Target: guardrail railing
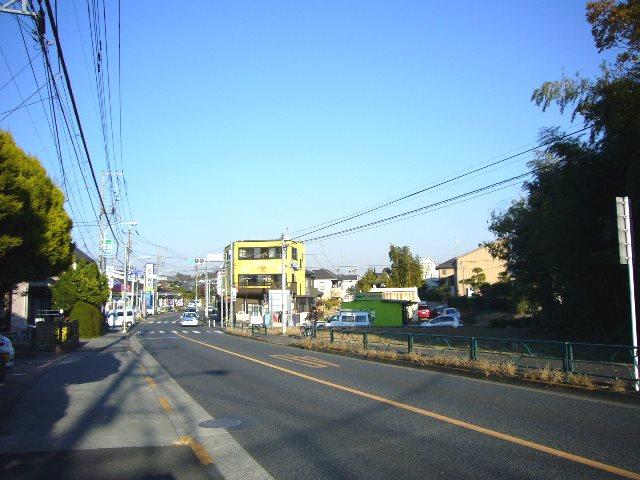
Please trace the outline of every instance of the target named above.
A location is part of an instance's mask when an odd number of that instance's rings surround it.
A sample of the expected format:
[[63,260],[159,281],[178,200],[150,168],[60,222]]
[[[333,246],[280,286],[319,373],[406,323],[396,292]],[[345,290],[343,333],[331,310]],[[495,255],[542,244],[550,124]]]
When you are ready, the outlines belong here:
[[357,345],[365,349],[375,349],[394,350],[399,353],[409,353],[413,352],[429,355],[442,354],[455,355],[473,360],[485,359],[496,362],[510,362],[523,369],[547,367],[569,373],[577,373],[605,379],[618,379],[633,382],[638,382],[633,376],[634,359],[638,359],[640,347],[636,346],[538,340],[505,339],[488,337],[445,335],[439,334],[390,332],[367,330],[353,330],[329,328],[316,329],[309,327],[302,331],[302,337],[324,339],[330,343],[339,342]]

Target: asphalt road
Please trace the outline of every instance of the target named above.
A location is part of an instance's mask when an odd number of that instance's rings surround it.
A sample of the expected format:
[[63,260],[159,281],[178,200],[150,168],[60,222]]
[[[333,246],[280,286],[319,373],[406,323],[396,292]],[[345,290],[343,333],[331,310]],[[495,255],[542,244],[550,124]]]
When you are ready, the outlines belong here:
[[225,426],[237,442],[276,479],[319,478],[372,479],[409,478],[640,478],[640,434],[640,407],[616,403],[395,366],[269,344],[222,334],[209,327],[179,327],[176,316],[167,316],[161,322],[137,326],[136,337],[188,394],[215,419],[215,426]]

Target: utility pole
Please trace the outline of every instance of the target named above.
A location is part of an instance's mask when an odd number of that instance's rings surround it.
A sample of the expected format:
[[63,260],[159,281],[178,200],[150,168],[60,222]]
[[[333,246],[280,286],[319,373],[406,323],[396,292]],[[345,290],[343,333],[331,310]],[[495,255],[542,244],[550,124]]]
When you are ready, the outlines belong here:
[[616,205],[618,232],[620,263],[627,264],[629,283],[630,313],[631,319],[632,347],[632,359],[633,367],[634,387],[636,391],[640,391],[640,383],[638,365],[638,347],[636,318],[635,299],[635,293],[633,263],[633,248],[632,229],[630,211],[630,201],[628,197],[616,197]]
[[127,239],[127,243],[125,249],[124,267],[123,296],[123,314],[122,329],[123,333],[126,333],[127,305],[127,293],[128,271],[128,267],[129,257],[131,249],[131,236],[132,228],[136,226],[138,222],[124,222],[128,227]]

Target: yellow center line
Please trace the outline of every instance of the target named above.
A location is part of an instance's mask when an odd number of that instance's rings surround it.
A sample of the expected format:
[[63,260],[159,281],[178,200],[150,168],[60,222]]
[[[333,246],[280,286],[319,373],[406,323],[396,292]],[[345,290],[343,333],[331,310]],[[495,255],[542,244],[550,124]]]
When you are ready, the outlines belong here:
[[267,362],[260,360],[256,358],[235,352],[178,334],[184,339],[221,352],[310,381],[372,400],[427,417],[515,444],[546,453],[550,455],[571,461],[630,479],[640,480],[640,474],[614,466],[530,441],[440,414],[421,408],[369,393],[353,388],[331,382]]

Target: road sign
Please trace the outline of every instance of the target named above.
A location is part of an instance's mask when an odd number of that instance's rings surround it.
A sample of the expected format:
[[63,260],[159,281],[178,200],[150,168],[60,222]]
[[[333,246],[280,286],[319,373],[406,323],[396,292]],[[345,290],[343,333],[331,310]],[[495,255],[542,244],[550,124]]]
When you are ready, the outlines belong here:
[[235,302],[237,298],[237,291],[238,293],[237,287],[233,286],[231,289],[231,301]]
[[617,216],[618,238],[620,262],[622,264],[628,264],[629,256],[629,251],[631,247],[629,238],[631,233],[630,227],[628,201],[627,197],[616,197],[616,210]]
[[104,257],[110,257],[110,258],[114,256],[114,239],[104,238],[101,243],[100,254]]

